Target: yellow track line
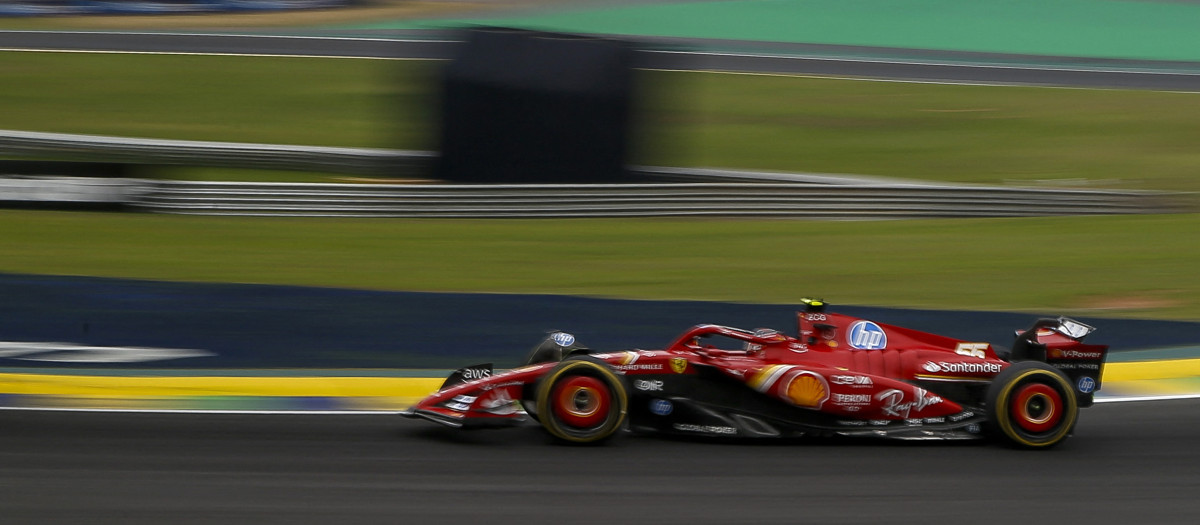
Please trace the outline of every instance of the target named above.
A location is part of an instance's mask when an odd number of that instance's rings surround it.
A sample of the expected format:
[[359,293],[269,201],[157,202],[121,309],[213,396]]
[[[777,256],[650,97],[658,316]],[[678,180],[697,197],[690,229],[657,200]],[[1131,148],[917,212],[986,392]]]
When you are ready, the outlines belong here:
[[[10,394],[91,397],[221,397],[339,397],[343,398],[366,397],[421,398],[435,391],[444,379],[439,378],[391,377],[260,377],[200,376],[130,376],[26,374],[0,373],[0,393]],[[1107,384],[1200,377],[1200,358],[1182,360],[1112,363],[1106,365],[1103,380]]]
[[274,396],[299,397],[422,397],[435,391],[444,379],[432,378],[345,377],[270,377],[148,376],[144,377],[73,375],[0,374],[0,392],[10,394],[74,396],[125,396],[148,397],[189,396]]
[[1179,379],[1193,377],[1200,377],[1200,359],[1184,359],[1180,360],[1109,363],[1104,366],[1103,382],[1107,383],[1170,379]]

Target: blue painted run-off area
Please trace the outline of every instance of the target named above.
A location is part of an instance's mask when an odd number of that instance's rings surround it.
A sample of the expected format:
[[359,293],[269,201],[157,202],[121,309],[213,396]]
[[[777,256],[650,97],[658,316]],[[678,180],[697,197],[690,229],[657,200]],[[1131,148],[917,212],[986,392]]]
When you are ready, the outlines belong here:
[[[692,324],[711,323],[750,329],[765,327],[795,334],[795,306],[686,301],[640,301],[544,295],[459,294],[367,291],[281,286],[181,283],[113,279],[0,274],[0,342],[71,342],[78,345],[198,349],[214,355],[141,363],[85,364],[89,367],[135,368],[449,368],[490,360],[500,367],[517,366],[527,351],[551,330],[569,330],[587,347],[604,350],[662,347]],[[1039,316],[1030,314],[912,310],[838,305],[832,296],[834,311],[964,339],[1010,344],[1015,329],[1028,327]],[[1100,329],[1088,342],[1109,344],[1116,352],[1200,345],[1200,323],[1081,318]],[[78,367],[82,364],[28,361],[2,355],[0,367]]]

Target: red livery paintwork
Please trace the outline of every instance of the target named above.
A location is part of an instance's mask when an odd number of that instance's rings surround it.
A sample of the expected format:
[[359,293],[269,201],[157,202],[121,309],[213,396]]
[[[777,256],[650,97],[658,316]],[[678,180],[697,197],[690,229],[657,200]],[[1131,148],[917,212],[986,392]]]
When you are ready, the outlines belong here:
[[1012,349],[1000,349],[986,342],[966,341],[825,311],[822,302],[811,300],[799,315],[796,337],[765,329],[752,331],[716,325],[696,325],[662,349],[594,352],[576,344],[570,334],[555,333],[535,349],[523,367],[494,375],[489,364],[457,370],[442,388],[403,414],[458,427],[510,424],[531,418],[540,421],[553,436],[572,442],[601,441],[626,427],[635,432],[757,437],[813,435],[867,435],[909,439],[957,439],[996,435],[1023,447],[1051,447],[1069,436],[1079,408],[1091,405],[1108,347],[1080,342],[1093,328],[1065,318],[1040,320],[1033,328],[1019,332]]

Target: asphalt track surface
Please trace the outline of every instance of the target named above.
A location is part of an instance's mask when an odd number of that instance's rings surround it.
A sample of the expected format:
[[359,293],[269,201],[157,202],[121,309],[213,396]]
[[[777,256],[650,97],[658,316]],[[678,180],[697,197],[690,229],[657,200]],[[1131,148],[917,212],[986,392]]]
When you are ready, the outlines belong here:
[[[1036,56],[803,44],[654,38],[639,42],[638,67],[651,69],[696,70],[879,79],[938,83],[1055,86],[1200,92],[1200,66],[1194,63]],[[322,36],[73,32],[0,31],[0,50],[20,50],[306,56],[393,59],[446,59],[454,57],[462,34],[425,31],[380,30]]]
[[203,523],[658,523],[1086,523],[1090,524],[1193,523],[1200,512],[1200,478],[1194,471],[1200,463],[1198,400],[1102,404],[1083,411],[1074,437],[1049,452],[1016,450],[989,443],[919,443],[870,440],[803,440],[781,443],[672,440],[625,435],[602,447],[556,445],[537,427],[465,432],[392,416],[294,416],[272,415],[67,413],[10,411],[0,413],[0,505],[5,523],[174,524]]

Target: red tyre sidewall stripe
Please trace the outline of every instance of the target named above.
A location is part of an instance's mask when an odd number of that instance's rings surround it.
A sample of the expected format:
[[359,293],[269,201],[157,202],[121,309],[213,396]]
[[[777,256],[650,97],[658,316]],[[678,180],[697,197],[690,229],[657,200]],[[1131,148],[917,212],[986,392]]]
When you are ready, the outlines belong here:
[[[561,421],[566,425],[580,429],[593,428],[602,424],[607,420],[612,394],[607,385],[599,379],[587,376],[574,376],[566,379],[554,387],[551,397],[552,401],[552,408]],[[585,413],[579,412],[575,406],[575,397],[582,391],[589,391],[589,395],[595,399],[596,405]]]
[[[1052,430],[1061,420],[1065,412],[1065,408],[1061,394],[1052,386],[1042,383],[1032,383],[1020,387],[1013,397],[1013,401],[1010,406],[1013,419],[1018,426],[1025,431],[1033,433],[1042,433]],[[1052,411],[1044,420],[1039,420],[1033,417],[1026,410],[1027,403],[1036,396],[1044,397]]]

